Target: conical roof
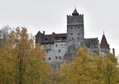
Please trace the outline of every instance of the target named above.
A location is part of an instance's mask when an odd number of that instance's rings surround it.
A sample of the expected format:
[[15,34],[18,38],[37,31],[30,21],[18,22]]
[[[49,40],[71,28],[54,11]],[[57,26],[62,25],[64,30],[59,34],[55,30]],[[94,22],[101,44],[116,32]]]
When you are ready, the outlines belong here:
[[103,33],[102,39],[100,45],[101,48],[109,48],[109,45],[104,34]]
[[78,15],[79,15],[79,14],[76,9],[76,7],[74,11],[72,14],[73,16]]

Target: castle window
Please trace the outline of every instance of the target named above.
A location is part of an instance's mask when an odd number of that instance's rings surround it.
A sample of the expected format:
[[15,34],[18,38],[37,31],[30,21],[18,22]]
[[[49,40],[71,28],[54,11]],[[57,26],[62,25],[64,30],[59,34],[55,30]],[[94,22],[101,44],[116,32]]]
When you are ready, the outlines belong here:
[[57,59],[57,56],[54,58]]
[[49,59],[50,60],[51,60],[50,56]]
[[73,37],[72,40],[74,39]]
[[70,34],[73,35],[73,33]]
[[63,44],[60,45],[63,46]]
[[77,40],[79,40],[79,37],[77,37]]
[[61,59],[61,56],[59,56],[59,59]]
[[61,51],[62,50],[58,50],[59,54]]
[[70,28],[73,29],[73,27]]
[[56,48],[58,46],[56,43]]
[[80,27],[77,28],[80,29]]
[[76,35],[80,35],[80,33],[79,33]]

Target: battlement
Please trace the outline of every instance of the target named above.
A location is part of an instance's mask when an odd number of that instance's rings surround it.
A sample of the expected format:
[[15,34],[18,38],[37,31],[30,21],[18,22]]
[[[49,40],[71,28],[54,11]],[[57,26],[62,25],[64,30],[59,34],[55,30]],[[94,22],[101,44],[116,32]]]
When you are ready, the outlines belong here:
[[80,14],[81,15],[71,16],[73,15],[68,15],[67,18],[67,25],[79,25],[83,24],[84,20],[83,22],[83,13],[82,15]]
[[[67,17],[72,17],[74,15],[67,15]],[[77,16],[83,16],[85,14],[80,14]]]

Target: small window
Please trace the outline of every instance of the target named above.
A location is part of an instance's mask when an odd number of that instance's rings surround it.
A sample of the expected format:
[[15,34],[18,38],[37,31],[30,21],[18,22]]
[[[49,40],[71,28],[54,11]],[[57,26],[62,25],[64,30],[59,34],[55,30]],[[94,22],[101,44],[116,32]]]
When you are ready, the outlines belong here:
[[49,59],[50,60],[51,60],[50,56]]
[[61,59],[61,56],[59,56],[59,59]]
[[46,45],[43,46],[46,47]]
[[73,29],[73,27],[70,28]]
[[77,28],[80,29],[80,27]]
[[57,56],[54,58],[57,59]]
[[73,33],[70,34],[73,35]]
[[59,54],[61,51],[62,50],[58,50]]
[[80,35],[80,33],[77,34]]
[[74,39],[73,37],[72,40]]
[[58,46],[56,43],[56,48]]
[[63,44],[60,45],[63,46]]
[[77,40],[79,40],[79,37],[77,37]]

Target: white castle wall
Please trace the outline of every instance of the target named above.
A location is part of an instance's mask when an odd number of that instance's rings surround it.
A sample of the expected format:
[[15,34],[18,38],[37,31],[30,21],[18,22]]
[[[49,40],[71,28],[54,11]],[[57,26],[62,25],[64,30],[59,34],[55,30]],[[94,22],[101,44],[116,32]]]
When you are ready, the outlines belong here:
[[[52,63],[52,62],[62,62],[64,60],[64,56],[66,54],[66,51],[67,51],[67,45],[66,42],[57,42],[53,44],[42,45],[42,48],[47,51],[47,56],[45,58],[45,60],[49,62]],[[48,51],[47,51],[48,50]]]

